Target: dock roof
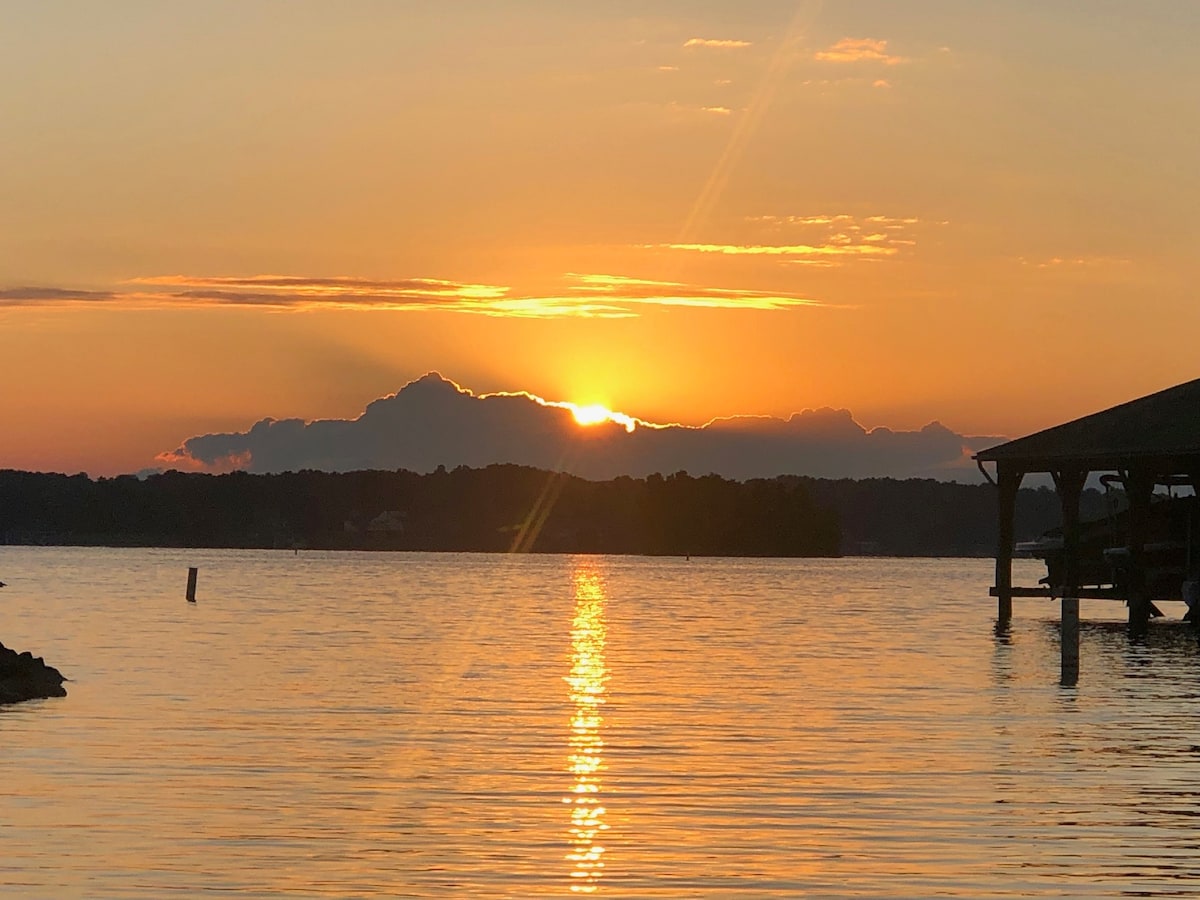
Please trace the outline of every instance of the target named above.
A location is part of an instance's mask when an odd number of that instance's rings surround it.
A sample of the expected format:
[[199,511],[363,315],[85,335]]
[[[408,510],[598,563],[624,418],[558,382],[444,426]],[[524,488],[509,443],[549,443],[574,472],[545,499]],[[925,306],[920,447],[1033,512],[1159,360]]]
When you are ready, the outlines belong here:
[[982,451],[975,456],[975,460],[1008,464],[1027,472],[1048,471],[1068,467],[1079,467],[1094,471],[1122,468],[1132,464],[1151,464],[1200,470],[1200,378],[1113,407]]

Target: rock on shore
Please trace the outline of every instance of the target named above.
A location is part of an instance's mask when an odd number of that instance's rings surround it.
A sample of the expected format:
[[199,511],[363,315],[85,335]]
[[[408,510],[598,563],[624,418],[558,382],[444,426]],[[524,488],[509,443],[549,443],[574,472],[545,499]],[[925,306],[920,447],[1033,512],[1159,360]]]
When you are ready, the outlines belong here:
[[0,644],[0,704],[14,703],[32,699],[66,696],[66,691],[62,684],[66,679],[56,668],[46,665],[41,657],[34,657],[28,652],[19,653]]

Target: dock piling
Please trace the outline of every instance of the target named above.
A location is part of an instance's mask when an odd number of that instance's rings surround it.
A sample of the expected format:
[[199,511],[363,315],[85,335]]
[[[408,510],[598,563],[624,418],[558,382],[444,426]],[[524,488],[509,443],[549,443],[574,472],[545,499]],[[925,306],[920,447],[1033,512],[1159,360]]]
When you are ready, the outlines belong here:
[[189,602],[196,602],[195,597],[197,583],[198,571],[198,567],[189,567],[188,572],[188,576],[186,592],[186,600]]
[[1077,684],[1079,675],[1079,598],[1063,596],[1061,600],[1061,676],[1060,683],[1064,686],[1073,686]]
[[1023,476],[1022,472],[1008,465],[998,465],[997,472],[998,500],[998,538],[995,575],[995,591],[998,599],[997,620],[1000,624],[1007,624],[1012,618],[1012,563],[1014,534],[1015,500]]

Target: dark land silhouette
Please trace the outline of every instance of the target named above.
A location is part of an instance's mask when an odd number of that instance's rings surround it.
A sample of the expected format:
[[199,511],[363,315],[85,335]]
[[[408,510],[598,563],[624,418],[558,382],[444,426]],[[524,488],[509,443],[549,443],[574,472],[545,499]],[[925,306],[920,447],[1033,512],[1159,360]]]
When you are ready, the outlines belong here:
[[67,696],[62,684],[66,679],[57,669],[46,664],[41,657],[35,657],[28,651],[19,653],[0,644],[0,704],[8,704],[43,698]]
[[[823,479],[801,478],[816,502],[836,512],[842,536],[842,552],[847,555],[930,556],[994,556],[998,539],[997,494],[994,485],[949,483],[930,479]],[[1022,488],[1016,498],[1014,532],[1016,541],[1032,540],[1062,524],[1060,500],[1052,487]],[[1104,493],[1088,488],[1080,498],[1080,514],[1083,521],[1101,518],[1107,513]]]
[[[132,476],[92,479],[86,476],[0,470],[0,537],[5,543],[46,545],[567,552],[660,555],[781,556],[895,555],[900,556],[991,556],[997,533],[995,490],[989,485],[965,485],[925,479],[830,480],[793,476],[737,482],[714,475],[694,477],[684,472],[600,481],[517,465],[493,465],[482,468],[438,469],[429,474],[393,471],[198,474],[171,471],[142,479]],[[1034,538],[1060,522],[1058,500],[1052,489],[1022,489],[1017,502],[1017,539]],[[1085,519],[1103,514],[1103,495],[1087,490],[1082,503]]]

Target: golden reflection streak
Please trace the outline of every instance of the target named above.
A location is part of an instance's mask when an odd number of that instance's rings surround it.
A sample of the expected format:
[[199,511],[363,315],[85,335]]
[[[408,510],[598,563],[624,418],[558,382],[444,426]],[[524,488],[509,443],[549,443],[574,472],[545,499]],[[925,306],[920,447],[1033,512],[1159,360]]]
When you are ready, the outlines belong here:
[[570,805],[570,823],[567,834],[572,848],[565,858],[570,864],[570,890],[574,893],[595,893],[604,868],[604,848],[598,840],[607,828],[601,794],[604,744],[600,734],[603,721],[602,710],[608,674],[605,659],[606,630],[604,589],[601,575],[594,564],[582,561],[575,574],[575,611],[571,629],[572,666],[569,674],[565,676],[573,709],[570,724],[568,770],[574,781],[563,803]]

